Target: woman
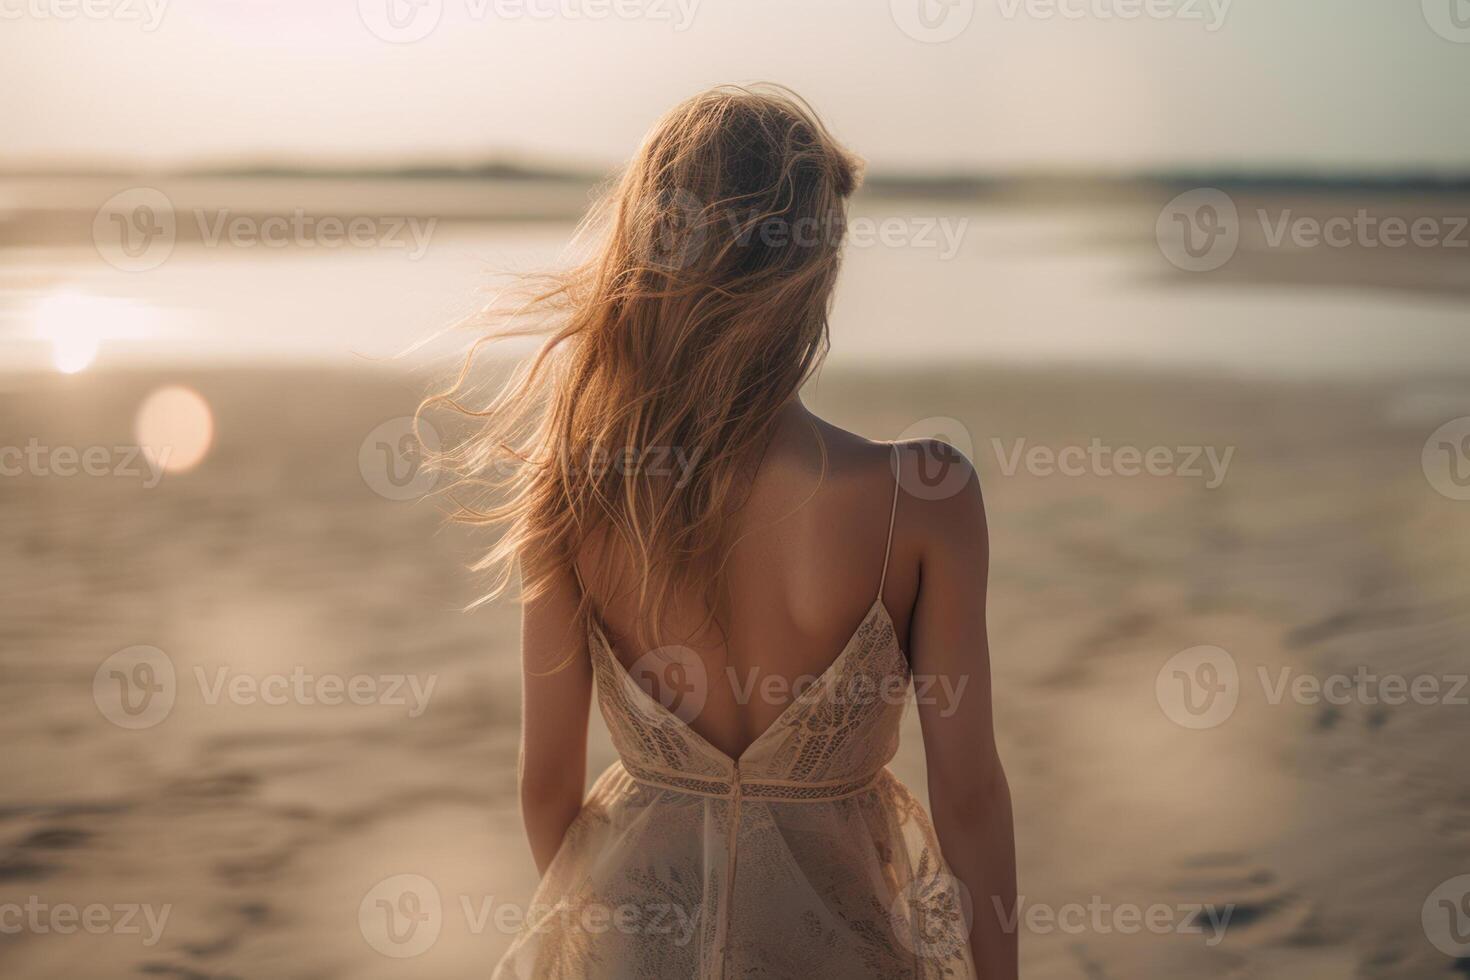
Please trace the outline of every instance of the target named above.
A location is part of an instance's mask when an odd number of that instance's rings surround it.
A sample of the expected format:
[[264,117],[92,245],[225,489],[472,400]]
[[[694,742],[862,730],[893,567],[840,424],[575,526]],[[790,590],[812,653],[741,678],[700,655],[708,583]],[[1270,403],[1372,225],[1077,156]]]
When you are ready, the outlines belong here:
[[[538,289],[514,314],[554,330],[543,349],[475,420],[476,436],[451,457],[495,503],[466,506],[459,516],[505,530],[486,565],[522,571],[524,690],[520,790],[527,835],[543,879],[526,921],[494,977],[785,978],[1016,977],[1015,877],[1009,793],[993,740],[984,604],[989,550],[979,485],[962,457],[940,444],[879,445],[826,423],[805,409],[799,391],[824,354],[846,204],[859,168],[802,103],[784,92],[720,88],[683,103],[657,125],[590,225],[598,245],[588,262]],[[888,770],[909,683],[927,679],[919,704],[934,821]],[[584,796],[589,703],[594,689],[619,757]],[[945,493],[933,493],[934,466],[950,467]]]

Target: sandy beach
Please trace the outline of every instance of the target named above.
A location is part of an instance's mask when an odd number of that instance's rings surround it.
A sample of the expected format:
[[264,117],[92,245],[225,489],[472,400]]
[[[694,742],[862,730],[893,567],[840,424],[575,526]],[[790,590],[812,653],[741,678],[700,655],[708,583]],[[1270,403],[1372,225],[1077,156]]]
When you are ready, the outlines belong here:
[[[1330,705],[1279,693],[1279,679],[1373,672],[1446,678],[1467,672],[1468,505],[1435,491],[1420,462],[1430,432],[1470,410],[1470,387],[1454,375],[1383,382],[1246,381],[1198,375],[960,368],[879,376],[828,368],[808,399],[843,424],[882,439],[942,428],[967,446],[983,476],[993,535],[992,633],[998,725],[1018,811],[1024,976],[1052,980],[1153,977],[1427,978],[1466,969],[1429,943],[1420,910],[1437,884],[1470,870],[1470,799],[1461,780],[1469,709],[1452,702]],[[461,612],[478,593],[464,567],[483,543],[443,522],[433,503],[406,501],[362,458],[370,432],[410,413],[426,382],[410,374],[283,369],[9,377],[0,389],[0,445],[127,446],[137,405],[162,383],[192,386],[213,409],[215,442],[200,467],[157,479],[113,456],[107,476],[23,473],[0,481],[5,516],[0,621],[5,682],[0,688],[0,904],[33,924],[0,931],[0,969],[7,977],[463,977],[485,975],[536,880],[520,835],[514,792],[518,692],[514,601]],[[1202,646],[1226,650],[1239,675],[1233,712],[1195,729],[1167,692],[1170,658]],[[173,679],[169,708],[122,716],[103,661],[138,645],[159,650]],[[423,921],[433,940],[403,946],[375,931],[380,897],[425,878],[440,902]],[[911,710],[896,773],[923,792],[922,751]],[[1128,476],[1127,447],[1156,452],[1157,473]],[[593,773],[612,760],[600,728],[594,738]],[[1061,464],[1108,452],[1075,476]]]
[[[547,980],[634,980],[621,952],[697,941],[737,980],[813,980],[835,971],[893,973],[895,942],[952,980],[957,958],[949,877],[995,875],[965,912],[1017,936],[1021,961],[986,928],[982,980],[1468,980],[1470,973],[1470,372],[1470,0],[1347,3],[1210,0],[888,0],[864,4],[730,0],[0,0],[0,582],[0,980],[469,980],[489,977],[527,920],[555,916],[565,935],[623,931]],[[414,415],[426,397],[453,389],[482,410],[543,339],[566,326],[629,385],[562,371],[568,398],[655,395],[668,384],[704,420],[723,378],[739,378],[732,405],[762,404],[747,376],[805,345],[822,310],[830,346],[803,399],[822,418],[877,441],[946,440],[974,461],[987,503],[992,714],[1013,802],[1019,900],[1010,910],[1005,820],[982,820],[999,784],[942,795],[943,862],[904,798],[880,815],[846,698],[887,697],[901,678],[877,603],[850,633],[800,608],[737,637],[741,664],[677,663],[651,682],[615,608],[605,618],[625,667],[725,747],[815,677],[829,686],[776,721],[823,732],[825,754],[765,738],[703,815],[702,854],[630,866],[606,857],[690,841],[653,816],[590,827],[592,884],[556,909],[530,907],[539,879],[520,816],[521,605],[474,570],[495,540],[448,518],[456,504],[419,445],[461,446],[471,416]],[[920,626],[893,773],[929,806],[918,697],[952,708],[985,687],[946,656],[964,572],[926,529],[918,570]],[[790,562],[792,542],[827,542],[860,503],[840,488],[737,564],[825,589],[830,561]],[[723,458],[718,446],[599,446],[567,456],[580,471],[639,459],[651,474]],[[960,491],[931,457],[902,480],[898,503]],[[774,794],[822,801],[748,848],[736,825],[763,830]],[[777,636],[842,633],[848,648],[806,664]],[[908,587],[913,536],[888,532],[893,566],[862,580]],[[594,701],[586,783],[619,761]],[[714,428],[644,424],[689,444]],[[960,514],[950,543],[978,555]]]

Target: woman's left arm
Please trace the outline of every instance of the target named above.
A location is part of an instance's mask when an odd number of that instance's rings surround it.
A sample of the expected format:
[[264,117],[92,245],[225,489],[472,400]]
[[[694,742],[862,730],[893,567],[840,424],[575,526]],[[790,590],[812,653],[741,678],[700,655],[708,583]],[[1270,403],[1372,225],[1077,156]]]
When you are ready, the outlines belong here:
[[518,774],[521,810],[532,854],[539,872],[544,874],[582,804],[586,777],[587,738],[592,682],[592,672],[586,638],[579,612],[580,588],[570,567],[556,570],[548,590],[523,604],[522,633],[522,666],[523,686],[521,740]]
[[989,541],[981,487],[970,463],[951,448],[938,443],[927,448],[928,461],[964,468],[965,486],[957,494],[910,509],[922,535],[921,583],[910,632],[910,654],[914,677],[927,683],[927,695],[919,699],[919,714],[924,736],[932,815],[946,863],[969,891],[972,904],[971,946],[977,973],[988,980],[1014,980],[1018,975],[1018,937],[1014,919],[1017,897],[1014,830],[1010,792],[995,740],[986,611]]

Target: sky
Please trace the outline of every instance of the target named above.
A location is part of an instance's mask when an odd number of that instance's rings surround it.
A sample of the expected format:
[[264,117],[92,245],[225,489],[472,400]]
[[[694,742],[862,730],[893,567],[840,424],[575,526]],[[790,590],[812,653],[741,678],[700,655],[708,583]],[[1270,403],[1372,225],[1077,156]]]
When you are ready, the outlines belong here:
[[504,155],[611,166],[629,156],[649,124],[669,105],[713,83],[770,80],[788,84],[810,100],[837,134],[881,171],[1097,171],[1208,167],[1342,171],[1470,171],[1470,133],[1463,102],[1470,85],[1470,0],[262,0],[0,0],[0,167],[58,160],[154,165],[271,160],[335,162],[464,161]]

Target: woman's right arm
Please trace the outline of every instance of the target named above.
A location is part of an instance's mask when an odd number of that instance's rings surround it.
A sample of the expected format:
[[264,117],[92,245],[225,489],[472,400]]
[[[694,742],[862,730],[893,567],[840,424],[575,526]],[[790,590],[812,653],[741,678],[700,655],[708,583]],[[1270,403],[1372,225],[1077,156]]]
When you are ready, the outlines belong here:
[[1014,835],[1010,793],[994,737],[989,653],[985,613],[989,557],[988,532],[978,477],[962,454],[947,445],[932,442],[922,447],[932,463],[966,469],[965,487],[955,494],[917,507],[922,545],[919,592],[910,629],[909,648],[913,674],[931,685],[919,706],[926,756],[931,809],[945,862],[968,890],[973,906],[971,948],[978,975],[989,980],[1016,980],[1018,973],[1018,939],[1015,916],[1017,892]]
[[538,871],[544,874],[582,804],[586,777],[587,739],[592,683],[592,672],[582,620],[579,614],[580,589],[570,567],[554,571],[550,590],[523,604],[522,645],[523,691],[521,741],[518,772],[521,809],[529,843]]

